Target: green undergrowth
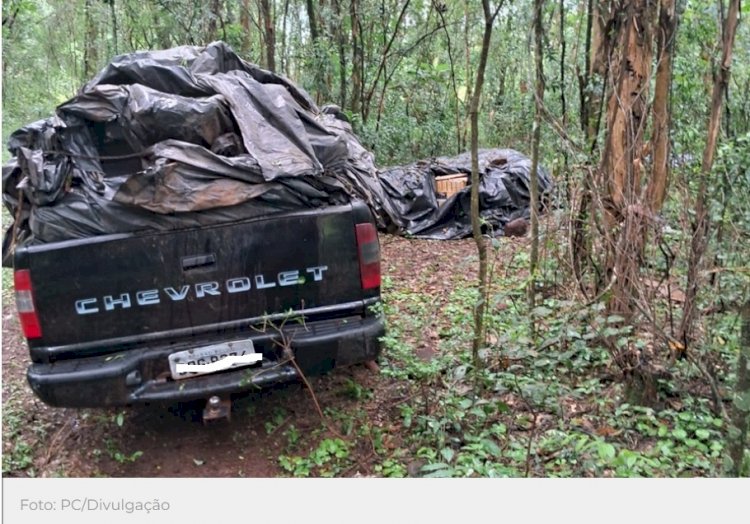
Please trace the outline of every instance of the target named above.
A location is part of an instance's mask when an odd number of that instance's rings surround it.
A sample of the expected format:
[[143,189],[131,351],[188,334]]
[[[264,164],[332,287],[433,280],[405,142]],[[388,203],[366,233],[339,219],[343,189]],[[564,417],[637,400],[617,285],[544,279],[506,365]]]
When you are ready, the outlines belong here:
[[35,465],[35,459],[44,448],[44,444],[49,436],[49,423],[30,423],[28,406],[23,403],[23,397],[22,384],[12,383],[4,385],[3,434],[3,452],[2,467],[3,475],[23,476],[34,477],[38,475]]
[[[482,352],[482,370],[473,370],[471,361],[472,311],[478,291],[466,283],[452,286],[449,298],[439,314],[439,339],[434,358],[425,361],[414,353],[426,326],[436,320],[429,314],[431,299],[418,291],[396,289],[387,277],[384,282],[384,310],[388,325],[381,373],[408,386],[414,393],[399,408],[403,445],[394,453],[382,457],[382,467],[403,466],[396,473],[405,473],[407,465],[417,466],[416,474],[427,477],[504,476],[576,477],[587,476],[647,477],[720,476],[726,428],[722,418],[714,413],[710,392],[697,369],[686,360],[670,364],[666,378],[658,380],[658,401],[649,408],[628,402],[620,374],[602,340],[613,340],[616,346],[648,351],[654,343],[646,331],[623,325],[621,317],[607,317],[602,303],[585,307],[549,296],[530,312],[525,302],[524,281],[497,275],[488,298],[488,345]],[[697,351],[710,352],[717,365],[717,379],[721,388],[733,380],[732,368],[738,345],[735,316],[726,314],[724,330]],[[505,275],[519,275],[526,260],[516,259]]]
[[[388,435],[386,430],[374,424],[364,409],[360,407],[351,408],[326,408],[325,415],[329,425],[323,424],[309,434],[305,434],[293,425],[288,425],[281,436],[285,451],[278,456],[278,464],[286,475],[297,477],[331,477],[348,476],[357,471],[383,476],[405,476],[406,470],[399,460],[403,452],[399,450],[393,451],[388,444]],[[353,400],[360,400],[373,394],[372,392],[358,385],[346,384],[341,391],[341,395],[350,395]],[[373,458],[378,458],[376,466],[371,466]],[[336,431],[336,435],[331,435],[331,430]]]

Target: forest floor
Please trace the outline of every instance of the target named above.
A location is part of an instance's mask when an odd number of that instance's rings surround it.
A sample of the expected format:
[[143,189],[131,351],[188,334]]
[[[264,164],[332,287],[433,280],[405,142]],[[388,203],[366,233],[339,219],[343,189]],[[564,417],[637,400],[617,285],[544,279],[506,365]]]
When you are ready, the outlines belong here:
[[[3,315],[3,348],[4,450],[7,460],[3,471],[7,475],[91,477],[100,476],[230,477],[239,476],[266,477],[286,474],[279,463],[279,457],[291,452],[315,452],[322,441],[333,436],[321,421],[308,391],[300,385],[289,385],[238,398],[233,402],[231,420],[204,425],[201,421],[202,403],[196,403],[100,410],[51,408],[35,397],[26,383],[25,370],[28,364],[28,350],[19,328],[14,304],[7,293]],[[402,398],[398,388],[393,388],[394,381],[362,366],[351,366],[322,377],[310,377],[317,400],[328,416],[344,425],[363,418],[396,438],[392,425],[401,417],[397,407]],[[474,244],[470,241],[444,242],[408,240],[387,236],[381,238],[385,274],[399,287],[415,286],[417,275],[429,276],[417,291],[434,297],[437,304],[445,301],[448,286],[456,271],[471,279]],[[367,441],[355,443],[352,467],[343,474],[371,474],[379,458]],[[428,336],[417,346],[417,353],[425,358],[437,350],[435,336]],[[333,444],[331,454],[338,451]]]
[[[717,474],[723,447],[723,420],[712,414],[709,391],[695,371],[685,366],[675,371],[677,378],[664,384],[660,404],[646,409],[626,403],[606,351],[595,346],[585,327],[605,320],[556,319],[551,313],[565,304],[551,300],[537,312],[539,330],[545,331],[546,352],[530,340],[522,310],[526,240],[503,239],[495,245],[498,284],[490,297],[490,352],[482,355],[487,367],[480,377],[470,374],[471,306],[475,298],[476,251],[472,240],[441,242],[382,236],[384,312],[389,323],[379,372],[357,365],[309,380],[327,420],[320,420],[309,391],[298,384],[238,397],[233,401],[231,420],[205,425],[201,422],[202,403],[120,409],[64,409],[47,407],[33,395],[24,378],[29,352],[20,333],[9,289],[3,291],[3,476],[132,477],[413,476],[711,476]],[[731,350],[715,364],[720,377],[731,361]],[[482,395],[472,393],[481,381]]]

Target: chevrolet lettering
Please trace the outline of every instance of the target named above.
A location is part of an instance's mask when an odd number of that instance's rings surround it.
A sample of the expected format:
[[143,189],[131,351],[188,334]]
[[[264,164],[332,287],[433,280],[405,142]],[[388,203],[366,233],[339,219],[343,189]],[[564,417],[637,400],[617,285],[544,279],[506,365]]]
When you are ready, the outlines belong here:
[[252,277],[247,276],[231,278],[221,284],[217,281],[197,283],[191,286],[187,284],[175,287],[166,287],[162,289],[152,289],[104,296],[100,299],[94,298],[86,298],[75,301],[76,314],[83,315],[129,308],[134,305],[145,306],[160,304],[163,296],[172,301],[185,300],[191,292],[199,299],[211,296],[218,296],[224,293],[237,293],[248,292],[254,289],[261,290],[281,286],[303,285],[307,282],[319,282],[323,280],[323,273],[328,270],[328,266],[315,266],[300,270],[292,270],[279,272],[274,280],[267,279],[263,274],[257,274]]
[[52,243],[21,243],[15,250],[13,262],[17,308],[32,360],[27,373],[30,386],[41,399],[52,406],[77,407],[118,406],[205,400],[206,411],[246,391],[303,379],[301,375],[325,374],[338,367],[369,361],[378,357],[384,324],[380,309],[380,250],[372,212],[363,202],[294,211],[279,211],[208,226],[194,224],[189,228],[89,236]]

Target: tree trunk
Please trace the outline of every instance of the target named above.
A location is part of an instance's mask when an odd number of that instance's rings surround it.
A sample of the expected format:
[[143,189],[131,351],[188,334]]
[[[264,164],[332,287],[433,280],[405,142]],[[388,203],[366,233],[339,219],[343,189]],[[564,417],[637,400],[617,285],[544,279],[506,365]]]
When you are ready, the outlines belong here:
[[734,42],[738,21],[740,5],[740,0],[731,0],[729,8],[722,32],[722,57],[719,71],[714,80],[706,144],[704,151],[698,191],[695,206],[695,218],[688,266],[684,309],[679,332],[679,337],[686,351],[691,341],[696,312],[696,301],[699,284],[699,272],[703,256],[707,248],[709,223],[707,194],[708,190],[708,179],[712,170],[717,140],[721,125],[723,94],[729,80]]
[[119,54],[118,47],[118,21],[116,13],[116,9],[115,0],[109,0],[110,16],[111,21],[112,25],[112,31],[111,31],[113,50],[115,55]]
[[[470,107],[472,97],[472,80],[474,73],[472,69],[470,36],[471,35],[472,19],[470,11],[470,0],[465,0],[464,5],[463,31],[464,47],[465,93],[464,97],[469,103]],[[470,114],[469,117],[463,120],[461,138],[461,145],[460,150],[465,148],[467,134],[470,134],[470,130],[467,130],[467,126],[470,122]]]
[[653,154],[652,170],[647,191],[649,207],[652,213],[660,211],[665,198],[668,185],[670,169],[670,94],[672,79],[674,40],[677,24],[677,18],[675,8],[675,0],[661,0],[659,15],[659,23],[657,39],[657,67],[655,85],[655,91],[652,108],[653,129],[650,148]]
[[265,51],[266,62],[265,65],[268,70],[272,71],[276,71],[275,56],[275,47],[276,43],[275,32],[275,24],[269,3],[269,0],[260,0],[260,6],[262,21],[264,29]]
[[742,134],[750,132],[750,111],[748,110],[750,107],[750,78],[748,78],[745,83],[744,88],[740,97],[742,101],[738,117],[736,133],[738,134]]
[[[559,28],[561,53],[560,60],[560,95],[562,122],[563,129],[567,129],[568,120],[567,111],[566,88],[566,77],[565,73],[567,65],[566,62],[566,52],[565,21],[566,17],[565,4],[564,0],[559,0]],[[568,167],[568,151],[565,147],[562,152],[563,158],[562,172],[564,176],[566,203],[571,204],[571,184]]]
[[317,13],[315,9],[315,2],[312,0],[306,0],[306,6],[310,30],[311,42],[313,49],[313,72],[316,95],[316,102],[319,103],[323,100],[327,100],[328,98],[325,81],[325,66],[321,51],[320,38],[317,17]]
[[241,48],[241,53],[246,57],[250,50],[250,11],[249,0],[242,0],[242,4],[240,10],[240,26],[242,27]]
[[351,103],[350,108],[353,114],[361,114],[361,105],[363,85],[362,78],[362,74],[364,61],[362,44],[361,39],[361,30],[358,11],[358,0],[350,0],[350,15],[351,29],[352,51],[352,78]]
[[207,32],[208,40],[209,42],[217,40],[217,34],[218,22],[221,17],[220,9],[221,9],[221,0],[211,0],[210,4],[208,25]]
[[[528,298],[530,311],[535,308],[536,296],[536,276],[539,254],[539,227],[538,223],[539,201],[539,195],[537,170],[539,163],[539,153],[541,114],[545,88],[544,84],[542,51],[543,37],[542,17],[544,0],[535,0],[533,26],[534,30],[535,94],[535,111],[532,136],[532,158],[530,178],[530,214],[531,236],[530,263],[530,278],[528,286]],[[535,334],[534,321],[532,317],[531,322],[532,333]]]
[[339,88],[338,104],[343,110],[346,106],[347,78],[346,34],[344,32],[343,23],[344,19],[342,13],[340,4],[341,0],[333,0],[332,5],[335,16],[335,20],[332,21],[332,27],[336,36],[336,40],[338,56]]
[[593,15],[593,0],[588,0],[586,11],[586,30],[584,44],[584,61],[585,65],[583,69],[577,63],[576,66],[578,79],[579,103],[579,116],[581,129],[586,135],[588,143],[588,136],[587,129],[589,118],[589,94],[590,72],[592,35]]
[[589,1],[589,19],[587,23],[587,58],[589,59],[586,90],[584,95],[585,115],[586,120],[583,122],[586,138],[591,151],[595,151],[598,137],[609,70],[610,66],[613,43],[613,37],[616,33],[613,23],[615,17],[613,10],[612,0],[604,0],[597,2],[594,7]]
[[740,351],[737,364],[737,382],[734,393],[734,402],[732,418],[732,426],[728,432],[728,454],[731,464],[727,472],[730,476],[737,477],[750,475],[745,459],[748,448],[748,436],[750,409],[750,300],[743,305],[741,315],[742,319],[740,343]]
[[[586,232],[591,210],[592,194],[592,183],[589,177],[584,177],[580,199],[577,203],[570,202],[572,207],[577,208],[571,225],[570,242],[571,266],[580,290],[584,296],[588,298],[588,289],[584,279],[585,273],[590,264],[589,243]],[[579,121],[581,130],[586,138],[586,145],[593,148],[588,132],[588,124],[590,117],[591,50],[593,18],[594,14],[593,5],[593,0],[587,0],[586,5],[586,27],[584,45],[584,68],[576,62],[576,67],[578,83],[579,111]],[[578,14],[583,17],[582,6]]]
[[288,24],[289,6],[290,0],[284,0],[283,18],[282,25],[283,29],[282,34],[282,51],[281,55],[282,65],[282,70],[285,75],[289,77],[290,76],[289,63],[290,62],[288,52],[289,47],[288,42]]
[[[614,69],[615,61],[613,54],[615,47],[615,41],[620,33],[620,12],[626,9],[623,5],[617,11],[614,0],[589,0],[586,4],[585,69],[578,72],[580,113],[580,125],[585,138],[585,145],[592,165],[597,152],[600,128],[607,93],[611,92],[611,74],[610,69]],[[598,294],[602,286],[606,285],[604,271],[594,261],[591,238],[587,239],[591,230],[595,228],[593,204],[601,200],[595,195],[597,183],[590,177],[584,177],[581,193],[572,227],[571,240],[572,267],[581,291],[585,297],[591,293]],[[587,272],[592,272],[592,290],[584,281]]]
[[[643,229],[645,214],[641,204],[641,178],[644,135],[648,110],[648,95],[652,64],[652,7],[649,0],[634,0],[623,7],[623,25],[612,70],[612,89],[608,104],[607,119],[608,125],[602,160],[600,175],[607,185],[607,222],[610,230],[615,233],[609,249],[607,268],[613,279],[613,291],[609,304],[610,311],[630,319],[636,302],[643,245]],[[619,224],[619,231],[614,227]]]
[[317,42],[319,34],[318,35],[317,16],[315,9],[315,2],[312,0],[306,0],[306,7],[311,38],[313,43]]
[[94,19],[92,11],[93,7],[93,0],[86,0],[84,6],[85,28],[85,38],[83,64],[84,81],[88,81],[96,71],[98,59],[96,36],[97,38],[97,30],[96,23]]
[[480,369],[480,361],[479,352],[486,342],[485,316],[487,287],[487,246],[482,235],[480,219],[479,194],[478,133],[478,114],[494,20],[503,2],[501,1],[494,12],[490,11],[489,0],[482,0],[482,4],[485,22],[480,56],[475,85],[470,104],[471,162],[471,217],[473,237],[477,247],[479,258],[478,296],[474,314],[474,334],[472,348],[472,356],[475,373]]

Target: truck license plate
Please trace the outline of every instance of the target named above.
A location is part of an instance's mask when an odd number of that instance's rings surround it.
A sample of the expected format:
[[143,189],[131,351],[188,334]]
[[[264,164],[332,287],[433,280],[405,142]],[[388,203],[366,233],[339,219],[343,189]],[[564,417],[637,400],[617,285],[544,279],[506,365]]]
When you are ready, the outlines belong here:
[[[255,353],[252,340],[244,340],[218,344],[191,349],[170,354],[168,358],[171,374],[174,380],[184,379],[230,369],[251,365],[262,360],[262,355]],[[184,370],[186,366],[193,369],[189,371]],[[242,357],[240,358],[226,358],[228,357]]]

